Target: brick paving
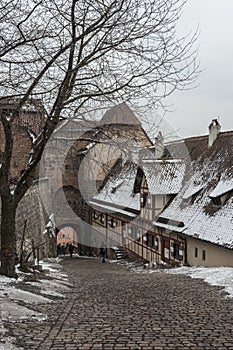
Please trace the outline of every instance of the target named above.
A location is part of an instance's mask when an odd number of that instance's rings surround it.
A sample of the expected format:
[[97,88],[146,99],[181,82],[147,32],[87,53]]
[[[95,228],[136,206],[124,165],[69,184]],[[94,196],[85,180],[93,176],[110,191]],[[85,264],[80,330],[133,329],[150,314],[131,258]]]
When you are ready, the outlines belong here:
[[48,319],[42,322],[28,321],[6,324],[11,334],[16,338],[18,346],[30,350],[73,350],[78,349],[83,350],[96,349],[109,350],[136,350],[143,349],[166,350],[172,349],[177,350],[211,350],[216,349],[220,350],[233,349],[233,300],[227,297],[220,288],[211,286],[199,279],[192,279],[188,276],[178,275],[171,275],[161,271],[152,274],[136,273],[115,264],[101,264],[98,260],[75,258],[71,259],[65,259],[62,263],[65,269],[69,272],[75,287],[66,296],[65,300],[59,300],[51,304],[41,305],[34,307],[37,311],[47,313]]

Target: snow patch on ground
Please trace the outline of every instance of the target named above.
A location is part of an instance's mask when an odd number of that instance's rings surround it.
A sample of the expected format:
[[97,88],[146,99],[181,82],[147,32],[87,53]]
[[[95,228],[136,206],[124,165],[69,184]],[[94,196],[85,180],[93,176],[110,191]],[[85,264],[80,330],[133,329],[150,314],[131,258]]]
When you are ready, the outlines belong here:
[[[162,270],[166,273],[171,274],[184,274],[189,276],[192,278],[198,278],[202,279],[211,285],[216,286],[221,286],[229,294],[228,297],[233,298],[233,268],[223,267],[176,267],[178,268],[166,269],[166,268]],[[140,267],[140,272],[154,273],[155,272],[162,271],[159,269],[150,269],[146,270]]]
[[17,303],[9,301],[1,301],[0,307],[1,321],[14,322],[19,321],[23,321],[29,319],[33,319],[38,321],[42,321],[46,319],[48,317],[45,315],[29,309],[27,307],[19,305]]
[[36,281],[31,281],[23,282],[23,284],[32,288],[32,292],[20,289],[20,284],[24,280],[24,276],[28,276],[30,274],[22,274],[17,280],[0,275],[0,350],[21,350],[22,348],[17,347],[14,345],[15,339],[8,336],[7,331],[4,327],[4,322],[15,322],[27,320],[29,319],[43,322],[47,317],[47,315],[31,310],[30,305],[34,305],[40,303],[50,303],[54,301],[50,297],[56,297],[63,298],[65,292],[69,291],[72,285],[69,281],[67,274],[65,274],[60,264],[61,259],[56,258],[54,259],[47,259],[46,262],[39,262],[43,269],[43,278]]
[[210,268],[204,267],[177,267],[179,268],[165,270],[167,273],[176,274],[185,274],[191,277],[192,278],[200,278],[202,279],[211,285],[220,286],[222,286],[224,289],[229,295],[229,297],[233,298],[233,268],[227,267],[208,267]]
[[229,267],[187,267],[185,266],[173,268],[166,268],[165,265],[162,269],[157,267],[156,263],[144,263],[129,262],[125,260],[121,261],[117,260],[111,260],[110,263],[116,263],[122,265],[133,272],[138,273],[146,273],[148,274],[162,272],[169,274],[184,274],[189,276],[192,278],[198,278],[202,279],[211,285],[220,286],[229,294],[228,297],[233,298],[233,268]]

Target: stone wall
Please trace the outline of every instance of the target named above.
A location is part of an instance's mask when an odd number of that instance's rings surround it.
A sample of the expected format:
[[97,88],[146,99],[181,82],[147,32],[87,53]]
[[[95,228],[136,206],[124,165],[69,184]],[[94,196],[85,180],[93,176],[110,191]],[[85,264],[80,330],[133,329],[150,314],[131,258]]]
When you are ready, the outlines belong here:
[[[17,251],[19,255],[22,249],[25,256],[32,252],[32,248],[35,247],[35,253],[38,254],[39,252],[39,257],[42,258],[50,254],[48,244],[48,237],[49,233],[46,227],[49,221],[49,217],[51,214],[52,203],[51,202],[51,197],[49,187],[49,179],[41,179],[39,180],[35,180],[33,184],[19,204],[17,211],[16,222],[17,244]],[[47,207],[47,212],[46,212],[43,204],[43,200],[46,200]]]
[[[33,261],[33,257],[39,255],[39,259],[49,256],[53,256],[57,253],[55,248],[56,242],[55,237],[52,237],[49,227],[47,227],[52,211],[51,195],[49,187],[49,179],[41,179],[39,180],[35,180],[19,204],[17,209],[16,218],[16,242],[17,256],[20,260],[22,253],[24,261],[30,254],[29,261]],[[47,212],[44,207],[43,200],[46,200]],[[33,255],[33,247],[35,247]],[[42,192],[44,198],[42,199]],[[1,208],[1,201],[0,206]]]
[[[13,128],[13,135],[14,139],[13,152],[11,162],[11,168],[9,176],[10,178],[15,179],[20,177],[21,173],[26,167],[28,161],[30,149],[31,149],[32,142],[26,127],[25,127],[14,125]],[[5,151],[4,150],[5,137],[2,124],[0,122],[0,154]]]

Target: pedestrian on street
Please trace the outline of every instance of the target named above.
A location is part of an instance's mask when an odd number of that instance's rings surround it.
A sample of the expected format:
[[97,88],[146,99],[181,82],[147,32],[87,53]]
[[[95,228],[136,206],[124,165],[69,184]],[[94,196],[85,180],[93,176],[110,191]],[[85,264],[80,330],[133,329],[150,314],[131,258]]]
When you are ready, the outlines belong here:
[[101,262],[103,263],[107,262],[105,260],[105,248],[103,247],[101,247],[100,250]]
[[66,253],[66,247],[63,243],[62,248],[62,252],[64,256]]
[[60,242],[57,246],[57,258],[61,252],[61,246]]
[[74,247],[72,243],[69,244],[69,250],[70,256],[72,259],[72,255],[73,253]]

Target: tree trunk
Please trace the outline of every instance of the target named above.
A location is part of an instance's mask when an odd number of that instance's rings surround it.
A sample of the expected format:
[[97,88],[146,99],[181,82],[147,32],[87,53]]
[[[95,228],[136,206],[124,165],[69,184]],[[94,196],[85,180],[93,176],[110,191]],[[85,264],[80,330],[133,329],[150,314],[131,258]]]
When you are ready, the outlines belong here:
[[1,264],[0,273],[8,277],[16,277],[15,270],[16,246],[16,207],[12,202],[11,198],[2,198],[1,217]]

